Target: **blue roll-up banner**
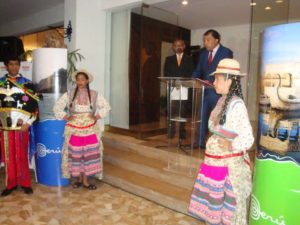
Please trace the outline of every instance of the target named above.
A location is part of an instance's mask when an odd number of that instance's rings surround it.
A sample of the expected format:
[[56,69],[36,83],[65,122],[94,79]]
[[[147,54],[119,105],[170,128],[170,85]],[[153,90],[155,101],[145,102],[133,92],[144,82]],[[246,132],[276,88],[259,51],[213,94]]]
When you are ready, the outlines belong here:
[[62,150],[64,138],[64,131],[65,121],[55,120],[53,109],[54,104],[61,95],[62,94],[67,91],[67,49],[53,48],[40,48],[33,51],[33,80],[37,87],[37,92],[43,95],[43,99],[39,103],[39,121],[35,123],[35,129],[36,155],[35,159],[36,169],[36,175],[38,183],[50,186],[62,186],[68,184],[68,180],[62,178],[61,168]]
[[258,133],[258,152],[255,163],[255,168],[253,182],[253,189],[251,202],[250,225],[269,225],[273,224],[284,225],[300,225],[300,113],[300,22],[268,27],[263,33],[262,50],[261,75],[260,81],[261,87],[259,120]]

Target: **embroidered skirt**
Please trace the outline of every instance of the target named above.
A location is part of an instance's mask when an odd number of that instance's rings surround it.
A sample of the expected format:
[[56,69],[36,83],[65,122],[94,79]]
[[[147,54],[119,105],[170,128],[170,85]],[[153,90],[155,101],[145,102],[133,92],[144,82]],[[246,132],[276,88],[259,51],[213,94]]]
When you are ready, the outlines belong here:
[[236,206],[236,200],[233,192],[233,188],[229,179],[228,172],[228,168],[219,166],[212,166],[202,163],[195,183],[189,207],[189,213],[194,216],[211,224],[221,224],[230,225],[234,217]]
[[69,170],[70,174],[74,177],[78,177],[82,173],[87,176],[91,176],[96,174],[102,171],[100,160],[101,160],[100,147],[96,134],[92,134],[85,136],[79,136],[73,134],[70,138],[68,149],[69,159]]

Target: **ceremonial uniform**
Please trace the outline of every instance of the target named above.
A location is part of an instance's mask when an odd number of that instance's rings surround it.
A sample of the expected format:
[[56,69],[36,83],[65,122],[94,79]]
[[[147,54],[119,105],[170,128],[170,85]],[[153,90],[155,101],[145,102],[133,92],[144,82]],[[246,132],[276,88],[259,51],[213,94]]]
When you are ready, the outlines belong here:
[[10,190],[16,188],[18,184],[23,188],[30,188],[31,184],[28,162],[28,147],[30,131],[21,131],[21,126],[26,123],[30,125],[36,120],[38,112],[38,98],[35,93],[33,84],[31,81],[19,74],[15,76],[11,76],[7,74],[0,79],[0,115],[1,125],[0,129],[1,141],[1,162],[4,162],[5,166],[6,178],[5,182],[6,186],[6,190]]

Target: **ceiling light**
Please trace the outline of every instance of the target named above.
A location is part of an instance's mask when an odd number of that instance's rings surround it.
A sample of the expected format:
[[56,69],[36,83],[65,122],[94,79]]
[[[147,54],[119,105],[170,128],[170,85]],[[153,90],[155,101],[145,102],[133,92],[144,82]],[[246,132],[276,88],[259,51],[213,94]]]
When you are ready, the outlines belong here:
[[183,0],[182,3],[182,5],[187,5],[188,3],[188,1],[187,0]]
[[274,2],[279,3],[283,3],[283,0],[277,0]]
[[265,10],[271,10],[271,8],[272,7],[269,6],[265,7]]
[[249,4],[251,5],[249,6],[254,6],[258,3],[255,2],[253,2]]

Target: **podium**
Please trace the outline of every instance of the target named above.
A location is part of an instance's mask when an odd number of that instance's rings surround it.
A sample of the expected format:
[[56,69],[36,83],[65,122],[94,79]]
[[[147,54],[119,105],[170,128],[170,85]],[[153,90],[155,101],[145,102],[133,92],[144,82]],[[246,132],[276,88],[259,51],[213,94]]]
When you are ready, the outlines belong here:
[[[193,166],[193,159],[196,154],[194,151],[198,149],[198,139],[200,130],[202,114],[204,91],[207,88],[212,88],[211,84],[205,81],[195,78],[171,77],[158,77],[159,80],[166,85],[167,109],[167,115],[166,119],[167,127],[167,146],[156,146],[159,147],[164,147],[168,148],[169,153],[167,170],[192,176],[194,171],[198,166]],[[177,156],[173,153],[179,153]]]

